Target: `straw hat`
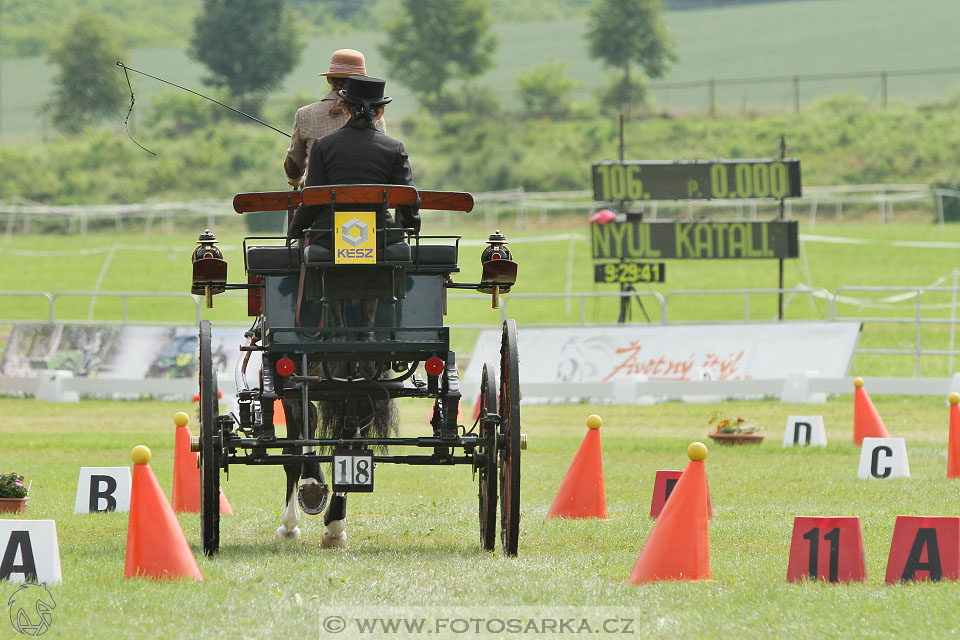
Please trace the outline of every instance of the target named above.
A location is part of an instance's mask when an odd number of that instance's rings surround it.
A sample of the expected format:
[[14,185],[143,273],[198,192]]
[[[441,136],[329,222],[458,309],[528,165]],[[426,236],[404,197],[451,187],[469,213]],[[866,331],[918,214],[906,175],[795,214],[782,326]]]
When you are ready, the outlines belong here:
[[351,76],[365,76],[366,74],[364,55],[360,52],[352,49],[341,49],[334,52],[331,57],[328,72],[317,74],[321,76],[344,78]]

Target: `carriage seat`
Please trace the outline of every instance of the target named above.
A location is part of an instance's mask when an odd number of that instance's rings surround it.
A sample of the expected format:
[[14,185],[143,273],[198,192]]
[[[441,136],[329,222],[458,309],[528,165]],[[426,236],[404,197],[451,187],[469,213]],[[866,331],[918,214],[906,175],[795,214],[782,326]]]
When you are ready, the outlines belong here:
[[[411,259],[411,247],[407,244],[402,242],[387,244],[384,250],[383,260],[390,262],[409,262]],[[306,247],[304,252],[305,258],[307,263],[323,262],[328,263],[332,263],[334,259],[333,249],[317,244],[311,244]]]
[[280,275],[299,272],[300,266],[300,255],[299,248],[295,246],[288,247],[284,246],[248,246],[247,251],[247,270],[249,274],[264,275]]

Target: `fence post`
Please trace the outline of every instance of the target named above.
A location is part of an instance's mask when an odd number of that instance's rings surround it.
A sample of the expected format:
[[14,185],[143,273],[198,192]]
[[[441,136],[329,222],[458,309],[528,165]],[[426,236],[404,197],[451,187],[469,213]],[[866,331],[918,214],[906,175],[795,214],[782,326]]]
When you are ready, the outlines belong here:
[[916,288],[916,336],[915,340],[916,360],[915,376],[918,378],[921,377],[921,322],[921,298],[922,292],[921,288]]
[[708,94],[709,114],[711,118],[716,118],[716,103],[715,88],[716,82],[714,78],[711,78],[708,82]]
[[793,79],[794,99],[795,112],[798,116],[800,112],[800,95],[799,97],[800,75],[795,75]]
[[882,107],[885,109],[887,106],[887,93],[888,75],[886,71],[882,71],[880,75],[881,81],[881,87]]

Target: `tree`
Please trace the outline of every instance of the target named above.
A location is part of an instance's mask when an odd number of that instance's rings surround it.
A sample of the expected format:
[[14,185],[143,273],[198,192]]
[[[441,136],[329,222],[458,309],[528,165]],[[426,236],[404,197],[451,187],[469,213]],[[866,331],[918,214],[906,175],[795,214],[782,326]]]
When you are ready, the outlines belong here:
[[516,81],[520,96],[528,115],[563,118],[570,112],[571,93],[579,87],[579,83],[567,74],[567,65],[550,57],[545,63],[532,67],[528,70],[519,74]]
[[54,80],[54,98],[44,109],[53,117],[53,125],[57,128],[69,132],[76,132],[85,125],[95,123],[109,116],[122,115],[122,108],[128,97],[125,81],[115,62],[127,57],[125,47],[114,37],[109,24],[105,19],[91,12],[82,12],[68,26],[65,36],[48,51],[48,58],[57,68]]
[[482,0],[403,0],[403,12],[385,28],[389,39],[377,46],[386,59],[389,72],[424,100],[437,102],[442,95],[446,84],[452,79],[466,80],[481,74],[491,65],[491,56],[497,45],[497,39],[490,32],[491,20],[486,2]]
[[286,8],[284,0],[204,0],[203,8],[196,18],[189,49],[190,56],[205,65],[212,74],[205,80],[210,85],[226,88],[230,95],[240,103],[242,109],[258,114],[268,91],[278,86],[282,79],[299,62],[302,46],[293,12]]
[[632,107],[635,97],[636,82],[631,79],[631,65],[636,63],[650,79],[664,76],[671,62],[677,59],[672,38],[663,20],[663,9],[662,0],[596,0],[590,8],[587,37],[591,57],[599,59],[609,66],[621,69],[624,74],[618,83],[620,90],[613,89],[613,93],[621,96],[628,113]]

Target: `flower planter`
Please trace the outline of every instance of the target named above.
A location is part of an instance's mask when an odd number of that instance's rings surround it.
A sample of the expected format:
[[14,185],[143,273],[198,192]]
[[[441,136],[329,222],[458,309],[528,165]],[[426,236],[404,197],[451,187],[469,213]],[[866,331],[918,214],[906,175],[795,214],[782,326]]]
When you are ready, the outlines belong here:
[[0,498],[0,512],[13,513],[22,513],[26,511],[26,504],[30,497],[26,497],[22,498]]
[[763,440],[766,434],[761,432],[747,433],[732,433],[712,432],[707,434],[707,436],[722,445],[751,444],[760,444]]

